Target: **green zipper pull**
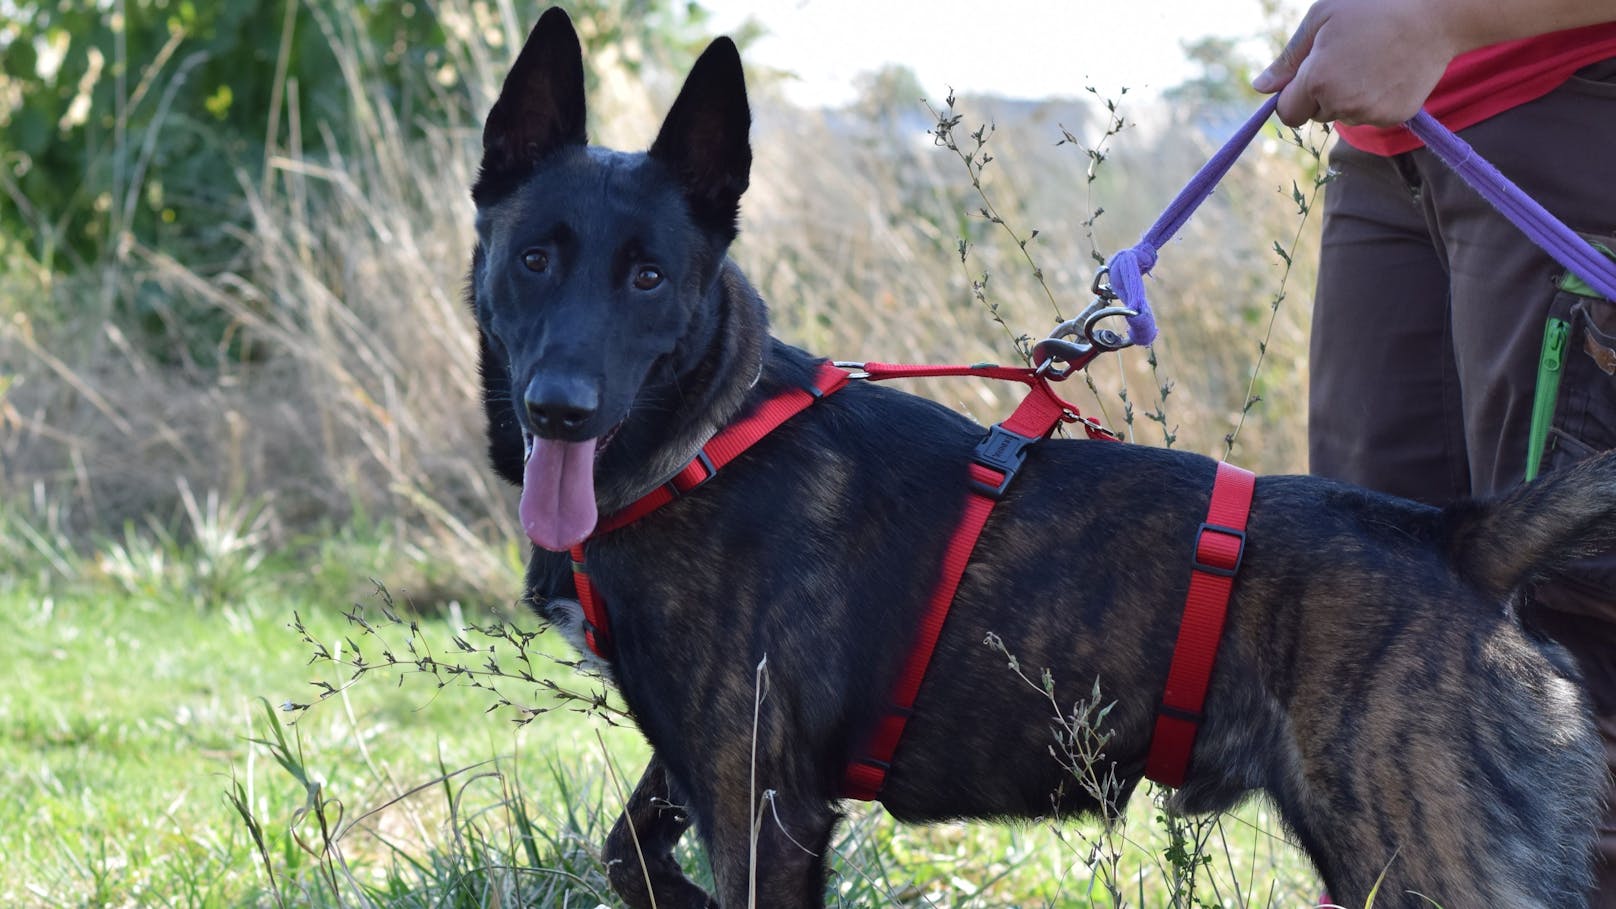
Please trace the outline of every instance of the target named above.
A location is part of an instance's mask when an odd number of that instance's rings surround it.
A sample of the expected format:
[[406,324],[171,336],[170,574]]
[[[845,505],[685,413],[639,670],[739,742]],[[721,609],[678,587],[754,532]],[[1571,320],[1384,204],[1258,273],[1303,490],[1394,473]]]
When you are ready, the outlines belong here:
[[1525,479],[1530,482],[1538,475],[1556,404],[1563,366],[1563,361],[1570,325],[1565,319],[1549,318],[1546,324],[1537,377],[1529,434]]

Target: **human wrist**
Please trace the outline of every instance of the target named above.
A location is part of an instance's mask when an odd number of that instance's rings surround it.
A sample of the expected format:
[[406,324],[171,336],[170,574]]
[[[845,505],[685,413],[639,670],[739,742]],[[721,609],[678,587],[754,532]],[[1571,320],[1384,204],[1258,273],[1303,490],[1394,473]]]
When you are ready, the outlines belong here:
[[1616,3],[1611,0],[1412,0],[1426,8],[1425,12],[1436,25],[1437,38],[1455,55],[1489,45],[1607,21],[1616,21]]
[[1427,39],[1432,42],[1431,53],[1449,60],[1463,53],[1508,39],[1508,28],[1500,28],[1497,0],[1411,0],[1419,10],[1418,14],[1430,24]]

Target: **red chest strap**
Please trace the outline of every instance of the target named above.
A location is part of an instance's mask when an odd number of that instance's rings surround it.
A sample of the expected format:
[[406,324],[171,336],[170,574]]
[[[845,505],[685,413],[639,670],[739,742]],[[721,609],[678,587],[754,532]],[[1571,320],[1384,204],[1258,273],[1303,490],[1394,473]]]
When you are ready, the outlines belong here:
[[[711,438],[692,461],[670,480],[620,511],[600,519],[590,538],[626,526],[709,481],[718,471],[771,432],[821,398],[844,387],[852,374],[829,363],[821,363],[810,388],[791,387],[767,400],[748,416],[726,426]],[[611,636],[604,602],[587,574],[584,555],[584,542],[570,548],[575,587],[585,620],[585,639],[591,651],[604,660],[612,657]]]
[[1226,463],[1219,463],[1206,522],[1200,525],[1195,542],[1189,591],[1146,763],[1145,777],[1171,787],[1181,786],[1186,776],[1226,618],[1229,599],[1243,557],[1246,528],[1256,479],[1253,473]]
[[[924,610],[919,627],[894,684],[886,710],[881,714],[860,756],[854,758],[844,773],[841,795],[850,799],[873,800],[879,797],[959,585],[980,534],[992,510],[1025,459],[1025,447],[1048,436],[1062,419],[1076,419],[1076,410],[1054,394],[1044,380],[1029,381],[1030,391],[1009,419],[993,426],[978,446],[969,467],[970,491],[963,513],[950,538],[941,567],[939,580]],[[1092,438],[1115,438],[1085,422]],[[881,377],[878,364],[868,364],[872,378]],[[1025,371],[1018,375],[995,376],[1028,381]]]
[[[878,798],[973,549],[992,509],[1024,462],[1026,446],[1047,437],[1061,421],[1080,422],[1090,438],[1116,441],[1116,436],[1085,417],[1054,393],[1046,378],[1034,369],[984,366],[921,366],[860,363],[858,376],[872,380],[927,376],[975,376],[1024,382],[1030,391],[1009,419],[993,426],[978,445],[969,468],[970,490],[965,508],[948,544],[938,580],[894,684],[887,709],[879,719],[863,754],[850,763],[843,780],[843,796],[867,800]],[[789,389],[764,404],[750,416],[725,428],[673,479],[625,509],[600,521],[592,537],[625,526],[710,480],[717,470],[816,400],[843,387],[854,374],[832,364],[822,364],[813,390]],[[586,622],[585,640],[595,655],[611,660],[612,646],[605,605],[586,572],[583,543],[571,548],[575,586]]]

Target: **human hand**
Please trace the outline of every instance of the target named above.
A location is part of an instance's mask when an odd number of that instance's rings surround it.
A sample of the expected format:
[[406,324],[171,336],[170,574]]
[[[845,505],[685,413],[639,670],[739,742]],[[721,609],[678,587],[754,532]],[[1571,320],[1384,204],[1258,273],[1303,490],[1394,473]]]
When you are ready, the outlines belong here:
[[1436,4],[1421,0],[1319,0],[1311,6],[1281,55],[1253,80],[1253,88],[1262,93],[1279,92],[1277,111],[1283,122],[1294,127],[1311,120],[1387,126],[1402,123],[1416,114],[1454,56],[1464,49],[1446,27]]

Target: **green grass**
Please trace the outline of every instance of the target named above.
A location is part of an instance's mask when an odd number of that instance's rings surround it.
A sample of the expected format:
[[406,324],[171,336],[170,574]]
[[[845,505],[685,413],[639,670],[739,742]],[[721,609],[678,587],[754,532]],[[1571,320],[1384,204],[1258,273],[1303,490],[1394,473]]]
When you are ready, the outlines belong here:
[[[403,654],[411,639],[451,662],[456,634],[487,644],[464,626],[489,623],[499,603],[452,603],[427,617],[409,613],[407,588],[392,592],[402,614],[420,622],[418,635],[380,622],[381,600],[355,567],[410,574],[385,543],[338,535],[322,549],[262,559],[214,604],[198,602],[195,549],[127,541],[72,560],[73,577],[0,573],[0,608],[13,632],[0,640],[7,681],[0,693],[0,906],[616,906],[606,890],[597,849],[646,753],[637,733],[579,713],[530,685],[503,689],[513,700],[561,706],[519,727],[488,693],[421,675],[371,674],[296,719],[274,706],[289,700],[315,701],[314,680],[340,685],[345,676],[328,662],[309,663],[313,649],[290,627],[299,615],[311,637],[346,657],[356,644],[374,659],[381,642]],[[898,826],[876,808],[855,805],[835,845],[830,901],[839,906],[1108,907],[1107,872],[1129,906],[1170,905],[1175,885],[1167,835],[1148,797],[1141,796],[1118,828],[1067,824]],[[1198,897],[1209,905],[1296,906],[1316,893],[1312,876],[1261,810],[1250,809],[1191,831],[1207,844],[1196,859]],[[530,647],[539,674],[577,691],[590,684],[554,658],[568,656],[549,634]],[[380,630],[366,635],[343,616],[356,602]],[[684,861],[698,880],[706,876],[698,849],[686,843]]]
[[[260,697],[274,704],[311,695],[310,679],[333,679],[329,667],[307,665],[309,653],[288,626],[296,610],[317,637],[336,642],[349,633],[340,613],[356,590],[320,589],[297,572],[271,566],[242,593],[218,606],[200,607],[190,591],[170,580],[188,553],[173,552],[161,572],[133,590],[92,568],[76,581],[53,584],[14,583],[0,588],[0,609],[13,631],[0,640],[7,681],[0,693],[0,852],[8,857],[0,883],[0,905],[234,905],[252,902],[265,881],[245,829],[223,798],[236,778],[250,795],[252,811],[269,827],[282,831],[305,796],[255,739],[269,737]],[[367,683],[305,717],[291,733],[331,797],[340,798],[352,817],[428,780],[496,758],[504,772],[540,772],[551,765],[597,789],[604,758],[594,725],[563,711],[524,731],[484,710],[477,693],[406,682],[402,687]],[[414,814],[428,830],[437,824],[437,793],[429,792],[399,814]],[[424,634],[446,642],[457,624],[447,617],[423,620]],[[356,833],[349,844],[367,862],[390,855]],[[612,752],[633,755],[633,734],[606,729]],[[282,861],[298,858],[283,842]]]

